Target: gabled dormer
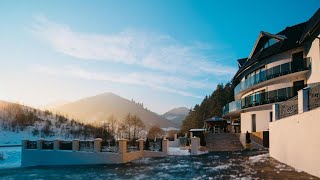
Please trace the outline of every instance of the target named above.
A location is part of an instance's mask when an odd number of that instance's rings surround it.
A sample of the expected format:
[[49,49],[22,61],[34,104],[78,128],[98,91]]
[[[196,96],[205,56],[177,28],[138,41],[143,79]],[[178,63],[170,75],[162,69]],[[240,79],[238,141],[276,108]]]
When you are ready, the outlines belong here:
[[251,59],[254,55],[271,46],[277,43],[286,39],[286,37],[281,35],[276,35],[269,33],[261,31],[252,50],[248,58],[249,59]]

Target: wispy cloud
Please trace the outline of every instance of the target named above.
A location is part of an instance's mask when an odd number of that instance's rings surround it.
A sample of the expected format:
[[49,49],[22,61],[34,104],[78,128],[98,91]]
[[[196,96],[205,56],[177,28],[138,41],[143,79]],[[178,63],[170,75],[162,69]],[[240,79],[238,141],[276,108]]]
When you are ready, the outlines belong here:
[[32,70],[36,72],[57,76],[78,78],[88,80],[101,81],[105,81],[115,83],[127,84],[132,85],[137,85],[147,87],[166,92],[177,94],[184,96],[198,98],[203,98],[202,96],[196,95],[192,93],[185,91],[185,89],[194,88],[208,88],[212,87],[208,85],[208,82],[202,81],[190,81],[183,79],[171,76],[166,76],[137,72],[132,73],[98,72],[94,72],[78,67],[70,66],[55,68],[43,65],[35,64],[31,66]]
[[166,35],[130,30],[126,30],[118,33],[106,35],[102,34],[86,33],[75,31],[68,26],[50,21],[42,15],[41,17],[35,17],[35,21],[31,28],[32,32],[44,39],[58,52],[80,59],[106,61],[127,64],[135,64],[150,69],[176,73],[182,73],[191,75],[208,74],[219,76],[229,76],[234,74],[235,68],[219,64],[214,59],[210,59],[202,51],[214,51],[210,45],[198,42],[188,45],[183,44],[171,37]]
[[[191,92],[197,92],[196,89],[205,89],[212,90],[214,84],[221,79],[229,79],[237,69],[217,62],[221,60],[215,60],[212,55],[216,49],[208,44],[197,42],[190,44],[186,44],[179,42],[171,36],[161,34],[132,30],[126,30],[112,34],[102,34],[88,33],[76,31],[67,25],[57,23],[49,20],[45,16],[34,17],[34,22],[29,29],[34,34],[47,42],[55,51],[78,59],[90,61],[100,61],[109,64],[139,67],[140,71],[134,68],[126,68],[126,71],[118,72],[99,72],[86,68],[65,66],[66,62],[62,67],[56,68],[43,65],[34,65],[32,70],[57,76],[58,75],[70,76],[89,80],[104,81],[123,84],[145,86],[161,91],[197,98],[203,97]],[[220,56],[218,52],[216,56]]]

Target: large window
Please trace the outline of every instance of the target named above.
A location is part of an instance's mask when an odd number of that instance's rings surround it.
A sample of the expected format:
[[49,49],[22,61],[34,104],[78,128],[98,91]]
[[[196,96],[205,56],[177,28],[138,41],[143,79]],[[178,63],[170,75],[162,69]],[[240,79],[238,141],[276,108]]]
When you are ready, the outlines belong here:
[[279,43],[279,40],[272,38],[268,40],[260,50],[261,51],[277,43],[278,41]]

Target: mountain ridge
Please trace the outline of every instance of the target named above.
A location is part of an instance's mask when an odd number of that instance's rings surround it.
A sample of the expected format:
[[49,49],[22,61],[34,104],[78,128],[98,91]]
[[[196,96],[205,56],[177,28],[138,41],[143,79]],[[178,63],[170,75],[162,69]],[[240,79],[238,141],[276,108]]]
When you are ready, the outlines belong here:
[[83,98],[63,105],[50,110],[60,113],[65,114],[86,123],[99,123],[105,121],[111,115],[115,116],[118,120],[122,121],[125,115],[129,113],[136,115],[141,118],[148,130],[152,125],[158,125],[163,128],[174,127],[178,127],[175,123],[151,111],[143,106],[143,103],[135,102],[136,101],[126,99],[118,95],[111,92],[104,92],[106,93],[99,94],[92,96]]
[[186,118],[189,113],[189,109],[185,107],[176,107],[178,108],[174,108],[163,114],[162,116],[169,120],[173,121],[174,122],[180,126],[181,125],[183,120]]

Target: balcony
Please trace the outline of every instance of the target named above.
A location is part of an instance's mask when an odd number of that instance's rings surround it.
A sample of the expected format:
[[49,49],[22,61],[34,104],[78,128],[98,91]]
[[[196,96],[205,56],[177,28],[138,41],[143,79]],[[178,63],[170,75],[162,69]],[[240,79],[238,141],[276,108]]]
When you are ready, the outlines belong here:
[[302,89],[304,87],[286,87],[288,88],[284,88],[266,92],[261,93],[248,96],[242,99],[241,100],[241,108],[244,109],[250,107],[266,104],[277,102],[279,102],[287,100],[297,95],[297,91],[298,89]]
[[294,87],[289,87],[275,90],[266,92],[259,93],[245,97],[245,98],[234,101],[228,104],[223,107],[223,116],[235,116],[237,113],[239,117],[240,110],[248,108],[262,105],[267,104],[284,101],[289,99],[297,95],[297,91],[305,87],[306,86],[292,86]]
[[241,110],[241,100],[238,100],[231,102],[223,107],[223,116],[232,112],[235,112]]
[[248,78],[248,79],[245,80],[241,82],[235,87],[234,92],[235,96],[239,94],[239,92],[243,91],[249,88],[254,85],[261,83],[268,80],[272,79],[289,74],[306,70],[310,70],[310,58],[304,58],[301,65],[297,65],[296,63],[290,62],[276,66],[272,68],[268,69]]

